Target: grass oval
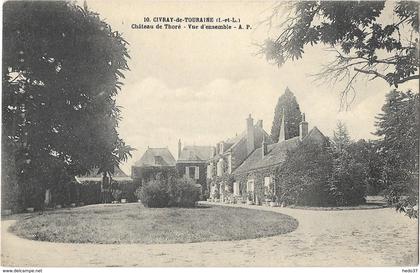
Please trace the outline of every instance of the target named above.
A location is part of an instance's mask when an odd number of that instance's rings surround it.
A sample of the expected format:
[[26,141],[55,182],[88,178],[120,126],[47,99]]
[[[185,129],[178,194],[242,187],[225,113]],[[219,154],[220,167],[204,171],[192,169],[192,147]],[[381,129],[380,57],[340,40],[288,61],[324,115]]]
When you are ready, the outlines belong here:
[[298,221],[290,216],[278,213],[240,208],[216,206],[192,208],[144,208],[141,204],[134,203],[130,204],[110,205],[94,205],[76,208],[45,212],[44,214],[21,220],[11,227],[11,231],[21,237],[34,240],[69,243],[88,243],[111,244],[135,243],[150,244],[175,243],[185,243],[209,241],[222,241],[251,239],[278,235],[294,231],[298,226]]

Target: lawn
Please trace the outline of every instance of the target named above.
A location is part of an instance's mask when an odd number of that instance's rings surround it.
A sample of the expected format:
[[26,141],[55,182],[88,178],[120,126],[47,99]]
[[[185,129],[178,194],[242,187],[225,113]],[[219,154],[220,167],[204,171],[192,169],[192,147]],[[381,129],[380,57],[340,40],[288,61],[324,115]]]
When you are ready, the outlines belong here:
[[220,241],[250,239],[277,235],[287,233],[297,229],[298,221],[289,216],[277,213],[219,206],[191,208],[145,208],[138,203],[118,204],[94,205],[76,208],[51,211],[25,219],[19,220],[15,225],[11,227],[11,231],[19,236],[29,239],[45,241],[75,243],[94,243],[107,244],[140,243],[148,244],[161,243],[180,243],[210,241]]

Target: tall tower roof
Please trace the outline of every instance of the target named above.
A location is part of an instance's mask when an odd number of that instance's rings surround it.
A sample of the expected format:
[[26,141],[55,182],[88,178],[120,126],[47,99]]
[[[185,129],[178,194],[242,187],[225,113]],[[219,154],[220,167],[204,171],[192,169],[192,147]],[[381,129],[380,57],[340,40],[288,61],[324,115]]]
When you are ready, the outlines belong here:
[[285,113],[284,108],[283,108],[281,120],[280,129],[279,137],[278,142],[282,142],[282,141],[286,140],[285,135]]

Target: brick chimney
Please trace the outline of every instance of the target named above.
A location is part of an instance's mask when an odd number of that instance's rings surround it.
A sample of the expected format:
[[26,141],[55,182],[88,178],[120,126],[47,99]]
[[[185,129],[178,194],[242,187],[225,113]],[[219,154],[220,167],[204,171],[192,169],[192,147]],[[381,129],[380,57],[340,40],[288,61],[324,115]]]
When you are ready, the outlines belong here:
[[181,146],[181,141],[179,138],[178,145],[178,161],[180,159],[182,144]]
[[306,114],[302,113],[301,121],[299,125],[299,139],[302,140],[308,133],[308,122],[305,121],[305,115]]
[[246,121],[247,127],[247,155],[251,154],[254,150],[255,148],[254,137],[255,139],[254,132],[254,128],[253,119],[251,116],[251,114],[249,114],[249,116]]
[[262,154],[262,158],[264,158],[267,154],[267,143],[265,139],[265,135],[263,135],[262,148],[261,146]]
[[286,140],[285,135],[285,117],[284,108],[283,110],[281,120],[280,127],[280,131],[279,136],[278,143]]

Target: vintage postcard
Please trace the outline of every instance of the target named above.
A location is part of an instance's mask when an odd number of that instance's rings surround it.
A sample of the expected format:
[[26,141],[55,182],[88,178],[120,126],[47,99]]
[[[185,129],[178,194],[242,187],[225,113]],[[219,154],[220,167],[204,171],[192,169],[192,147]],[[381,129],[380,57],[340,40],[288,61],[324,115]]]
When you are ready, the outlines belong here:
[[76,1],[8,1],[3,3],[1,190],[1,265],[4,272],[28,267],[39,273],[46,267],[394,267],[399,272],[416,272],[418,264],[419,113],[419,2],[412,1],[192,1],[80,0]]

